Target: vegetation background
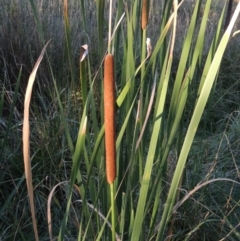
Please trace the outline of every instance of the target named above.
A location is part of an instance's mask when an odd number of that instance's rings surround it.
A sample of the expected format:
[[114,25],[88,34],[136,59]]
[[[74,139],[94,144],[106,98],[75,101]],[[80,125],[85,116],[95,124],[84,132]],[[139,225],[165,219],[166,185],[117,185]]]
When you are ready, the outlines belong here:
[[[229,42],[223,30],[227,9],[226,1],[184,1],[178,10],[176,22],[176,37],[174,38],[174,20],[168,25],[173,10],[171,1],[149,1],[147,29],[141,29],[141,1],[113,1],[112,24],[116,27],[111,46],[115,61],[117,152],[117,177],[115,185],[116,240],[240,240],[240,196],[239,192],[240,142],[240,34],[230,35]],[[103,112],[103,60],[108,47],[109,20],[109,1],[57,0],[1,0],[0,5],[0,240],[35,240],[25,175],[22,145],[24,102],[25,93],[31,72],[46,42],[51,39],[37,72],[30,107],[30,147],[35,211],[39,240],[112,240],[112,224],[110,220],[110,193],[105,174],[104,125]],[[191,130],[191,122],[197,109],[206,77],[212,73],[208,70],[216,70],[216,74],[212,76],[212,84],[203,113],[198,119],[199,123]],[[83,44],[88,44],[88,55],[83,62],[79,63],[80,49]],[[148,36],[151,40],[152,55],[146,59],[147,53],[145,41]],[[188,142],[189,152],[184,149],[188,134],[194,133],[193,129],[197,131],[193,140]],[[210,69],[215,54],[221,62],[220,68]],[[233,32],[239,30],[240,24],[239,18],[233,28]],[[222,57],[217,51],[222,39],[221,49],[225,50]],[[186,160],[181,159],[181,152],[187,156]],[[51,223],[49,227],[49,210],[51,214]],[[233,9],[238,5],[236,0]],[[171,53],[172,42],[174,47]]]

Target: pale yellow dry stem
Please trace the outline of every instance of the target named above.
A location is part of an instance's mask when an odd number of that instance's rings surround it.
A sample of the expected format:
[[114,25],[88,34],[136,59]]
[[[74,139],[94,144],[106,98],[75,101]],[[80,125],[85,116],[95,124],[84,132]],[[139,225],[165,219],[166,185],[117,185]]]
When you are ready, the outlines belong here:
[[[227,182],[231,182],[240,185],[240,182],[238,182],[234,180],[227,178],[215,178],[217,179],[212,179],[202,183],[201,182],[194,187],[194,189],[193,189],[185,194],[185,195],[181,200],[177,202],[173,208],[172,214],[173,213],[175,213],[180,206],[195,193],[200,189],[205,186],[210,184],[211,183],[219,181],[221,182],[225,181]],[[160,224],[161,223],[158,223],[155,228],[155,232],[157,232],[159,228]]]
[[86,134],[87,122],[87,115],[84,120],[84,121],[81,133],[83,135],[84,134],[85,135]]
[[[178,0],[174,0],[173,3],[173,12],[174,16],[173,23],[173,28],[172,39],[171,43],[169,59],[172,59],[173,57],[174,46],[175,44],[176,35],[177,19],[178,2]],[[175,221],[175,213],[172,218],[171,222],[167,236],[167,237],[166,241],[170,241],[173,233],[173,228]],[[177,199],[178,199],[180,192],[178,189],[177,195]],[[181,184],[182,180],[182,175],[180,181]]]
[[110,0],[109,15],[109,24],[108,39],[108,51],[109,55],[111,52],[110,47],[111,49],[111,32],[112,28],[111,30],[112,26],[112,0]]
[[138,148],[145,130],[147,123],[148,120],[151,112],[154,99],[156,86],[156,78],[154,78],[154,81],[152,91],[150,98],[150,99],[146,115],[141,131],[138,139],[136,144],[135,151],[136,153],[137,148]]
[[[106,216],[102,215],[104,214],[102,213],[93,205],[87,202],[86,203],[89,207],[90,208],[97,213],[99,217],[101,217],[105,222],[106,220],[106,223],[110,229],[112,229],[112,225],[111,224],[108,220]],[[121,238],[120,237],[116,232],[115,237],[116,241],[121,241]],[[78,200],[75,202],[79,202],[82,203],[82,200]]]
[[37,241],[39,240],[38,236],[37,225],[35,216],[34,201],[33,189],[32,180],[31,164],[30,155],[30,150],[29,137],[30,133],[29,122],[29,110],[30,102],[32,91],[33,84],[35,79],[36,73],[44,54],[49,41],[48,42],[44,47],[35,65],[29,78],[25,96],[24,107],[23,129],[23,149],[24,165],[26,181],[29,199],[32,217],[35,239]]
[[68,20],[68,1],[66,0],[64,0],[63,13],[65,18]]
[[63,183],[67,183],[70,181],[64,181],[62,182],[61,182],[54,186],[50,193],[48,197],[47,206],[47,216],[48,224],[48,228],[50,239],[50,241],[54,240],[53,239],[52,234],[52,226],[51,211],[51,201],[54,193],[57,187],[63,184]]

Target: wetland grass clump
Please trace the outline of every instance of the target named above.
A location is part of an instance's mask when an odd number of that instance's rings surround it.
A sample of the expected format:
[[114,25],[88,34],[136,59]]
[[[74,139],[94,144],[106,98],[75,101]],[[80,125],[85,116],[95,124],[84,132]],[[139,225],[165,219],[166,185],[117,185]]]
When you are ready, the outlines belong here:
[[[0,239],[4,241],[13,240],[34,240],[34,229],[36,240],[64,240],[125,241],[202,240],[206,241],[230,239],[240,241],[239,224],[239,165],[238,137],[239,115],[235,116],[230,135],[228,126],[224,134],[207,138],[208,133],[200,123],[206,119],[206,104],[211,105],[216,99],[215,89],[222,88],[216,80],[222,79],[225,68],[232,74],[238,71],[230,71],[240,58],[229,58],[229,68],[222,60],[229,41],[234,24],[240,11],[240,2],[234,7],[235,11],[225,32],[223,26],[227,6],[217,4],[219,10],[214,17],[214,27],[209,31],[212,13],[217,11],[213,7],[214,0],[196,0],[187,13],[187,21],[181,21],[181,13],[187,10],[176,0],[152,1],[146,0],[114,1],[76,1],[72,0],[54,1],[13,0],[0,2],[2,19],[16,15],[16,7],[28,13],[22,16],[31,16],[32,23],[13,20],[10,42],[6,38],[0,48],[0,66],[4,71],[0,73],[0,122],[5,129],[0,128],[0,183]],[[9,102],[11,79],[7,72],[12,66],[19,67],[16,90],[21,88],[26,75],[21,73],[20,65],[24,66],[23,59],[14,56],[14,63],[8,63],[5,52],[14,47],[13,40],[22,42],[29,48],[23,52],[33,65],[40,50],[51,37],[51,40],[37,74],[35,69],[37,89],[31,102],[27,95],[30,105],[28,117],[31,134],[23,129],[24,134],[29,133],[24,146],[25,170],[22,162],[22,146],[14,139],[13,130],[20,129],[22,122],[15,122],[15,104],[20,90],[13,95],[13,102]],[[13,35],[19,21],[30,36],[20,41],[21,34]],[[79,69],[79,46],[87,47]],[[231,85],[230,77],[226,76],[229,85],[225,86],[227,93],[239,84]],[[33,39],[28,26],[33,26],[38,34]],[[8,28],[6,24],[0,31],[1,42],[4,36],[1,31]],[[79,98],[72,98],[73,93],[82,93]],[[217,96],[223,103],[226,96]],[[170,177],[167,171],[172,165]],[[25,202],[29,195],[31,203]],[[52,18],[52,13],[57,13],[56,17]],[[237,81],[238,75],[231,80]],[[189,5],[190,0],[183,0]],[[5,112],[6,106],[11,108]],[[175,160],[170,160],[171,154]],[[17,29],[22,31],[21,25]]]

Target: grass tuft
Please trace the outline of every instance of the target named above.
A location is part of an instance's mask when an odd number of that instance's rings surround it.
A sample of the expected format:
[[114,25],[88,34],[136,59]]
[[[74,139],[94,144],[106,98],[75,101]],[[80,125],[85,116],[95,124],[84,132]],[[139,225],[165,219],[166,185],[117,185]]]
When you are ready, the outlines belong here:
[[[1,0],[0,6],[0,127],[0,240],[134,240],[138,241],[155,240],[239,240],[239,177],[239,135],[239,78],[240,43],[238,31],[240,24],[239,18],[240,2],[232,1],[232,16],[224,32],[228,2],[215,0],[153,1],[108,1],[65,1]],[[51,39],[44,57],[42,52],[36,66],[35,62],[48,39]],[[21,141],[24,134],[24,158]]]

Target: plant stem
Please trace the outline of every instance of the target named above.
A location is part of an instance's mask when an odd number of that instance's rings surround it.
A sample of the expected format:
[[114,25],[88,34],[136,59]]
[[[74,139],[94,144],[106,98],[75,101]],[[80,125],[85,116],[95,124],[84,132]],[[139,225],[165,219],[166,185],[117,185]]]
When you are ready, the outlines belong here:
[[115,211],[114,196],[114,184],[112,183],[110,184],[111,200],[111,207],[112,213],[111,213],[112,229],[112,241],[116,240],[115,239]]
[[112,0],[110,0],[109,15],[109,24],[108,39],[108,52],[110,55],[111,51],[111,35],[112,21],[111,22],[112,18]]

